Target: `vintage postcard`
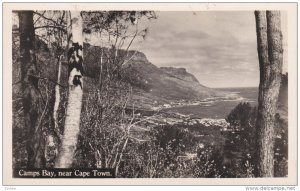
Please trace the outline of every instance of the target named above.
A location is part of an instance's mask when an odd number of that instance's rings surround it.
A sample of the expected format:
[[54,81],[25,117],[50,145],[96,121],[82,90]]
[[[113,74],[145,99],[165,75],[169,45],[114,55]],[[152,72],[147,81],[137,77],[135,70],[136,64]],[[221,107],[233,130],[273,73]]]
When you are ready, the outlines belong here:
[[3,3],[3,56],[4,103],[3,144],[3,185],[297,185],[297,3]]

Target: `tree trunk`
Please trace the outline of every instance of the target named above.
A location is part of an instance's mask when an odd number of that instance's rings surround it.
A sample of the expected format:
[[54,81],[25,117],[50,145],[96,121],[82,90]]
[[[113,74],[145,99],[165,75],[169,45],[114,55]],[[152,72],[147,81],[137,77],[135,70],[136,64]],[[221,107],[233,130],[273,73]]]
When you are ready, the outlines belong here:
[[54,103],[54,104],[50,106],[50,111],[54,111],[52,113],[52,118],[49,127],[48,132],[45,138],[45,149],[44,153],[46,161],[46,167],[49,168],[53,168],[55,164],[55,160],[57,156],[58,152],[58,149],[59,141],[62,138],[60,130],[58,126],[58,111],[60,103],[60,89],[61,67],[61,60],[62,56],[61,55],[57,56],[57,77],[54,94],[51,98],[51,99],[50,103]]
[[21,11],[18,13],[19,21],[20,39],[21,73],[23,100],[24,124],[27,131],[27,142],[26,147],[28,158],[28,167],[41,167],[41,161],[37,160],[39,156],[39,145],[40,137],[37,132],[38,113],[39,109],[38,82],[36,61],[35,52],[35,36],[33,20],[33,11]]
[[104,49],[105,48],[101,47],[100,62],[100,67],[99,82],[99,88],[101,92],[102,88],[102,84],[103,78],[102,80],[103,76],[103,53]]
[[80,12],[71,12],[71,21],[72,39],[72,43],[69,47],[68,53],[69,71],[69,78],[68,82],[69,88],[68,103],[66,113],[65,123],[64,130],[64,134],[62,139],[62,143],[58,157],[55,166],[57,168],[67,168],[71,167],[73,160],[74,155],[76,148],[79,130],[80,124],[80,118],[82,102],[83,91],[82,87],[83,83],[83,70],[82,72],[83,57],[82,48],[83,50],[82,29],[82,20]]
[[57,84],[55,86],[55,99],[53,111],[53,116],[54,126],[54,130],[60,137],[60,131],[58,127],[58,113],[57,113],[59,108],[60,100],[60,86],[61,70],[61,55],[58,56],[57,69]]
[[256,125],[257,127],[257,135],[258,139],[256,156],[257,162],[256,176],[261,177],[274,177],[274,153],[275,121],[275,116],[277,109],[277,104],[280,86],[282,66],[283,59],[282,54],[282,39],[280,21],[280,11],[255,11],[257,34],[257,45],[260,69],[260,80],[258,102],[258,113]]

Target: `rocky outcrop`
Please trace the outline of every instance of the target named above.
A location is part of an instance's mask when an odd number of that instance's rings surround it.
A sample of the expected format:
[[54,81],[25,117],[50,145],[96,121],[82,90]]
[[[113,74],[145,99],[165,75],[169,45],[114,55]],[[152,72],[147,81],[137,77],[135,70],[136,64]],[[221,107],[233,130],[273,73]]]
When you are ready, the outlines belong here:
[[160,71],[161,70],[167,74],[173,77],[184,81],[191,82],[199,83],[199,81],[191,74],[187,72],[185,68],[181,68],[165,67],[160,67]]
[[139,93],[143,93],[144,96],[160,99],[170,100],[191,99],[201,99],[213,96],[216,96],[219,92],[210,88],[206,87],[199,83],[195,76],[188,72],[185,68],[163,67],[159,68],[150,62],[148,60],[144,54],[140,52],[135,52],[134,56],[133,56],[131,61],[126,64],[127,75],[127,79],[136,89]]

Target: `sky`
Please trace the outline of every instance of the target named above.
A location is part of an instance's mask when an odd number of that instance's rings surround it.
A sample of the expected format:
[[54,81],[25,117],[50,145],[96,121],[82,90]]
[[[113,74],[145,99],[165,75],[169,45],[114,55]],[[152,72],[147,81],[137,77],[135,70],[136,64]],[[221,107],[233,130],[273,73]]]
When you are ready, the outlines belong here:
[[[239,11],[222,11],[207,12],[203,11],[201,12],[157,12],[158,18],[154,20],[148,21],[149,32],[144,42],[135,44],[131,49],[138,49],[144,53],[150,62],[159,67],[170,67],[185,68],[197,78],[201,84],[210,87],[257,87],[259,84],[259,68],[257,52],[257,45],[254,13],[249,11],[237,12]],[[284,34],[284,50],[286,47],[286,40]],[[288,68],[284,62],[284,71]],[[285,28],[285,21],[281,25]]]
[[[140,29],[148,27],[148,33],[145,40],[135,40],[130,49],[142,51],[151,63],[159,67],[167,67],[186,68],[188,72],[193,74],[199,81],[203,85],[214,88],[221,87],[258,87],[259,83],[259,66],[257,52],[257,45],[255,19],[253,11],[204,11],[198,12],[186,11],[165,11],[156,13],[159,18],[150,20],[144,19],[140,20],[138,25]],[[284,56],[283,61],[283,72],[287,72],[287,24],[286,20],[287,12],[281,12],[281,23],[282,27]],[[98,46],[99,40],[97,36],[92,36],[87,42]],[[135,26],[132,26],[132,30],[135,31]]]

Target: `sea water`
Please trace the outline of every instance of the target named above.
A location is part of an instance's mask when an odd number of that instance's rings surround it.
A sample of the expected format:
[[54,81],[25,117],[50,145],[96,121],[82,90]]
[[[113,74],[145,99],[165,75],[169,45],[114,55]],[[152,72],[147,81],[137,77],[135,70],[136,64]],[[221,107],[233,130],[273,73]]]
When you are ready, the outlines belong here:
[[204,101],[203,103],[196,105],[186,105],[186,106],[170,108],[165,110],[166,111],[174,112],[186,115],[191,115],[192,118],[211,118],[215,119],[226,118],[226,117],[231,111],[234,108],[240,103],[245,102],[249,102],[252,106],[256,106],[257,105],[258,93],[258,88],[256,87],[246,87],[242,88],[219,88],[216,90],[227,92],[230,94],[234,93],[240,96],[239,98],[235,99],[218,99],[214,100],[213,98],[206,102]]

